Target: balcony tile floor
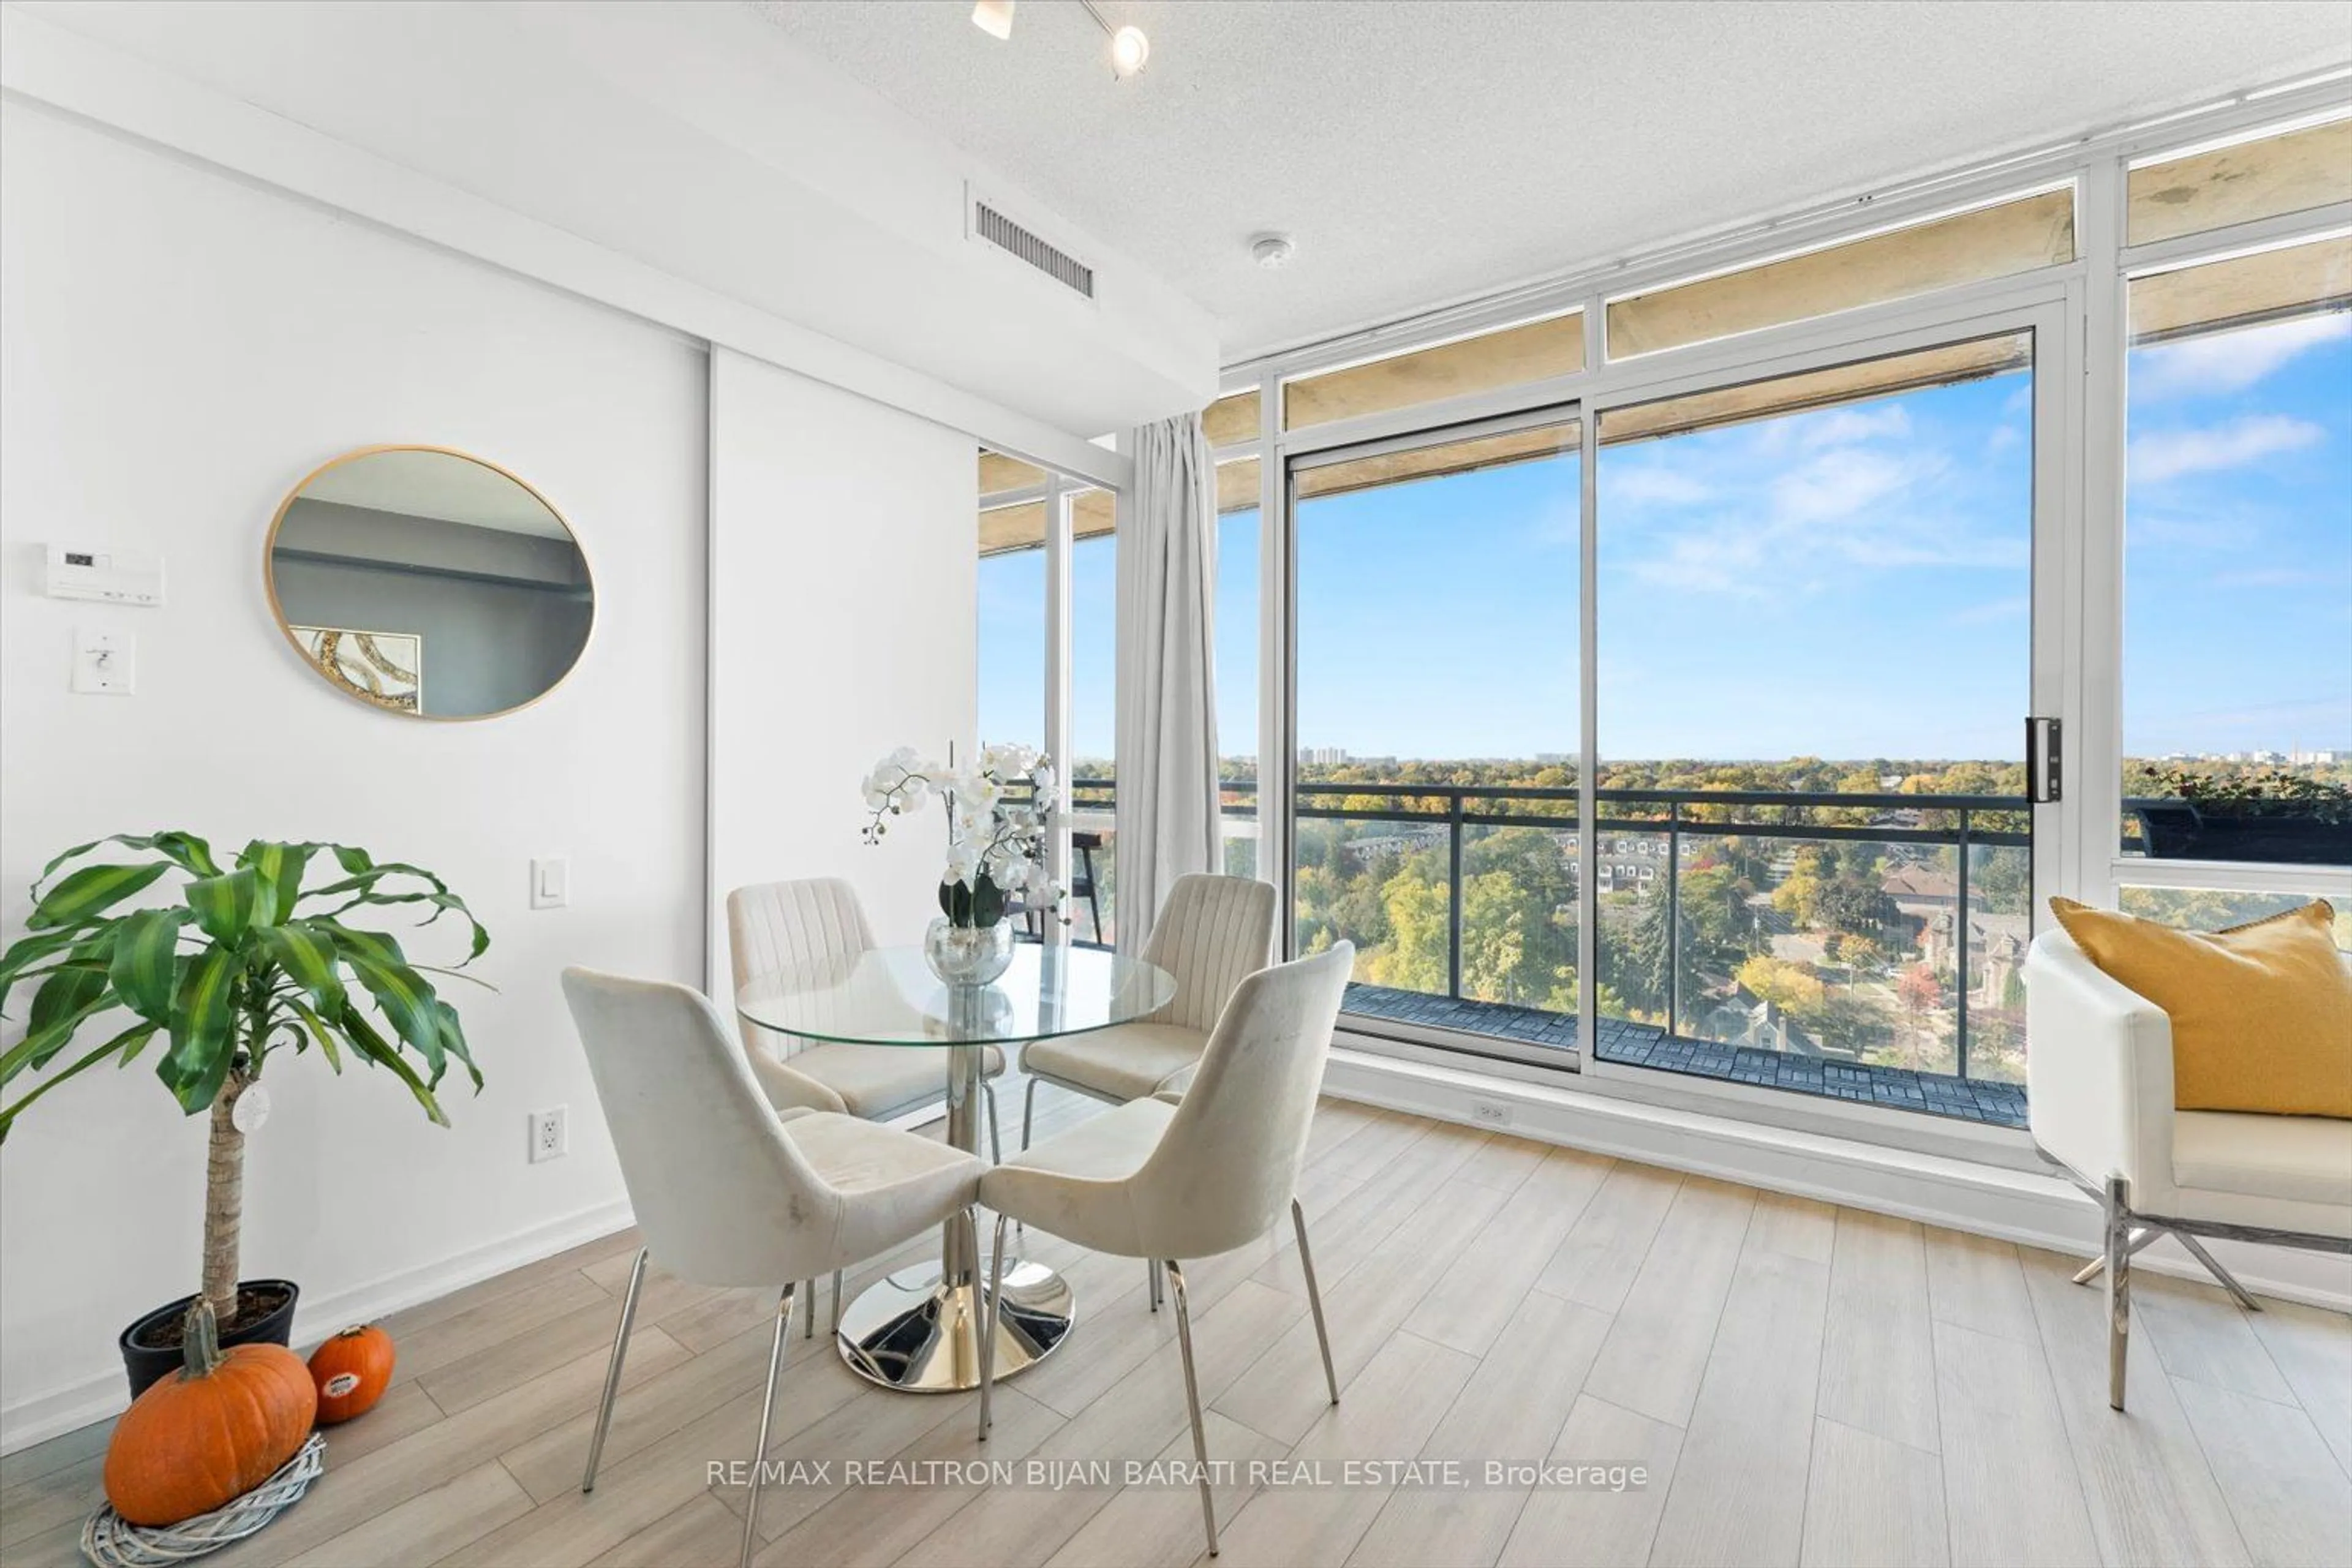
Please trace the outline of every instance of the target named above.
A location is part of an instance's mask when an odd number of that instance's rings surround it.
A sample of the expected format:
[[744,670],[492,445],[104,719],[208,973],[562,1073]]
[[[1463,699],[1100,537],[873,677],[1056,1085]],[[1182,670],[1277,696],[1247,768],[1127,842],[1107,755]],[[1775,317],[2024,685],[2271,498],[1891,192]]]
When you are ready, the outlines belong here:
[[[2024,1086],[1883,1066],[1848,1062],[1669,1036],[1658,1026],[1605,1018],[1598,1024],[1597,1056],[1603,1060],[2017,1129],[2027,1126]],[[1574,1046],[1577,1022],[1570,1016],[1541,1010],[1351,984],[1344,1005],[1348,1013],[1421,1026],[1559,1047]]]

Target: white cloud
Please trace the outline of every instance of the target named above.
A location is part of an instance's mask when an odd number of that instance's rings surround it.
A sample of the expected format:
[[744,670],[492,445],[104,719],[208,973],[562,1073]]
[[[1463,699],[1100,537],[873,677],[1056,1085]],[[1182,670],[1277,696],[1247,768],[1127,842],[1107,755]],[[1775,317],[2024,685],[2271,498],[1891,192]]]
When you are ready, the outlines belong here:
[[1944,467],[1939,454],[1895,455],[1841,447],[1828,451],[1773,480],[1770,489],[1775,515],[1780,520],[1799,522],[1832,521],[1850,517]]
[[1874,406],[1835,408],[1805,416],[1796,424],[1795,430],[1800,444],[1810,450],[1849,445],[1882,438],[1901,438],[1911,434],[1912,425],[1907,410],[1899,404],[1883,403]]
[[2136,350],[2131,359],[2130,392],[2137,400],[2198,395],[2221,395],[2245,390],[2310,349],[2352,337],[2352,314],[2338,312],[2297,318],[2249,329],[2203,335]]
[[2192,474],[2231,468],[2278,454],[2310,447],[2325,439],[2325,429],[2315,423],[2282,415],[2249,416],[2210,427],[2153,432],[2133,438],[2129,450],[2129,476],[2134,482],[2158,483]]

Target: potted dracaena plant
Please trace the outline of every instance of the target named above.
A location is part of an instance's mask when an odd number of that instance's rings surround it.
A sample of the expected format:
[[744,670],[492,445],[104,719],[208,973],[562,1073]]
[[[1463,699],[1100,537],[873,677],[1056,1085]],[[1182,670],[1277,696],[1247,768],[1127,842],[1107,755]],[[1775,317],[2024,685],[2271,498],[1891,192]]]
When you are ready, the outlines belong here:
[[[161,1037],[156,1073],[188,1115],[210,1112],[200,1292],[139,1319],[120,1338],[133,1395],[182,1362],[183,1335],[198,1312],[216,1320],[221,1343],[288,1342],[298,1289],[289,1280],[239,1280],[239,1248],[244,1141],[268,1107],[257,1081],[280,1050],[316,1047],[339,1075],[345,1053],[404,1083],[434,1123],[448,1125],[435,1091],[453,1060],[481,1088],[457,1013],[425,977],[457,970],[413,962],[392,935],[344,923],[351,911],[373,908],[421,910],[426,924],[455,914],[468,929],[467,963],[486,951],[489,936],[440,879],[413,865],[375,862],[366,850],[334,845],[251,842],[224,869],[206,841],[177,831],[95,840],[56,857],[35,883],[26,935],[0,954],[0,1009],[18,985],[34,985],[25,1037],[0,1055],[0,1093],[23,1072],[47,1073],[37,1086],[0,1108],[0,1142],[25,1110],[58,1084],[109,1059],[127,1067]],[[148,889],[177,874],[179,902],[157,903]],[[141,853],[127,863],[90,859],[109,845]],[[105,1037],[76,1057],[65,1055],[87,1030]]]

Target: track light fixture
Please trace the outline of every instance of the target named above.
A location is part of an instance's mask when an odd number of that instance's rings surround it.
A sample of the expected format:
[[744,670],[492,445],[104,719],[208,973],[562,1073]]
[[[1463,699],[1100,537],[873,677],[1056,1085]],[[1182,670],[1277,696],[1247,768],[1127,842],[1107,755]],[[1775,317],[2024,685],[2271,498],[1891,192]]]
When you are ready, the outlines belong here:
[[971,15],[972,25],[1000,41],[1009,40],[1013,26],[1015,0],[977,0]]
[[1148,59],[1150,46],[1148,37],[1140,28],[1130,25],[1114,28],[1093,0],[1079,1],[1110,41],[1109,58],[1114,76],[1122,80],[1132,77],[1142,70]]
[[[1150,55],[1150,40],[1141,28],[1131,25],[1114,27],[1092,0],[1079,1],[1109,40],[1109,62],[1115,78],[1124,80],[1143,70]],[[972,25],[998,40],[1009,40],[1013,27],[1015,0],[977,0],[971,14]]]

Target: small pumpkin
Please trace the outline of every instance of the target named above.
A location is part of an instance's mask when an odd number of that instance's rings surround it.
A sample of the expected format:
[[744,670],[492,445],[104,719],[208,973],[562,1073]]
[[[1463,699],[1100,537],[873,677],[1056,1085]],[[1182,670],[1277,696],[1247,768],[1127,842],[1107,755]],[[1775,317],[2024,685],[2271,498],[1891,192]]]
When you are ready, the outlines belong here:
[[396,1354],[392,1338],[381,1326],[368,1325],[347,1328],[322,1342],[310,1358],[309,1370],[318,1393],[318,1418],[321,1424],[336,1424],[363,1414],[381,1399],[393,1374]]
[[119,1420],[110,1439],[103,1469],[104,1491],[118,1514],[133,1525],[161,1528],[213,1510],[259,1485],[296,1455],[313,1428],[317,1393],[300,1359],[280,1345],[250,1342],[222,1352],[209,1300],[199,1296],[184,1321],[184,1367],[146,1389]]

